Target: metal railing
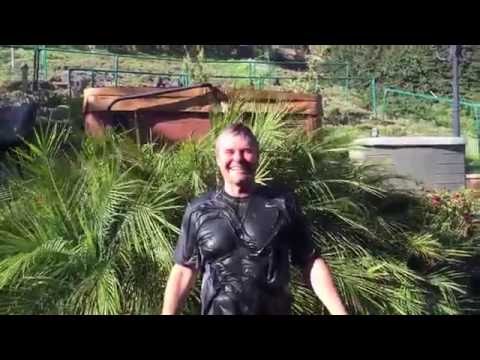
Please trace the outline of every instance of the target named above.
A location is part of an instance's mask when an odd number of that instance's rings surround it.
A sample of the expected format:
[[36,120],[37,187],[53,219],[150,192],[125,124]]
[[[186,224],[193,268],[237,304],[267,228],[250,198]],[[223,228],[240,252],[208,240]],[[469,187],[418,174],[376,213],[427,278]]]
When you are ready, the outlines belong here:
[[[29,46],[3,45],[4,48],[33,50],[34,54],[34,73],[33,77],[34,81],[42,80],[47,80],[49,72],[49,53],[55,52],[60,53],[82,54],[87,56],[102,57],[112,57],[112,68],[114,71],[114,81],[116,86],[118,86],[118,74],[125,69],[120,69],[120,59],[134,59],[138,60],[168,62],[179,64],[183,67],[185,66],[183,58],[176,58],[161,56],[153,56],[126,54],[114,54],[109,52],[99,51],[90,51],[74,49],[67,49],[47,47],[45,45]],[[283,76],[278,74],[280,66],[289,66],[302,65],[308,68],[308,63],[305,61],[278,61],[253,59],[243,60],[214,60],[206,59],[200,62],[207,66],[211,65],[248,64],[247,74],[221,74],[215,73],[208,76],[214,77],[227,76],[227,77],[242,76],[247,76],[251,78],[265,76],[267,78],[274,76]],[[324,63],[319,66],[328,68],[337,67],[343,73],[344,71],[346,95],[348,96],[349,81],[350,75],[350,67],[349,63]],[[262,72],[260,66],[268,65],[266,71]],[[72,66],[73,69],[79,66]],[[182,72],[187,72],[185,68]]]
[[85,68],[68,68],[67,83],[69,93],[69,97],[72,97],[72,74],[76,72],[86,73],[90,74],[92,86],[93,88],[95,85],[95,75],[98,73],[109,73],[114,74],[114,86],[117,87],[118,85],[118,74],[146,75],[150,75],[157,76],[172,78],[178,78],[181,86],[189,86],[190,82],[189,78],[187,74],[172,74],[156,72],[138,71],[116,70],[103,69]]
[[[437,96],[421,93],[417,93],[398,89],[394,88],[386,87],[383,90],[382,109],[382,113],[385,115],[388,111],[388,98],[389,94],[394,95],[416,98],[432,102],[438,103],[442,103],[453,104],[453,99],[448,97],[442,96]],[[473,116],[475,129],[477,130],[477,135],[480,135],[480,110],[479,112],[480,103],[469,100],[460,100],[459,104],[472,112]]]
[[[179,82],[179,86],[192,86],[192,80],[188,73],[170,73],[143,71],[135,71],[112,69],[78,68],[72,68],[68,69],[67,80],[70,98],[72,95],[72,74],[79,72],[90,75],[92,87],[95,87],[96,73],[114,74],[114,80],[112,85],[116,87],[119,85],[119,74],[143,75],[149,75],[167,78],[178,78]],[[250,86],[260,89],[264,87],[266,81],[272,81],[273,84],[285,80],[298,80],[303,78],[300,76],[267,76],[263,75],[259,76],[254,76],[250,75],[246,76],[240,75],[207,75],[209,80],[215,79],[224,80],[247,80]],[[321,81],[345,81],[350,80],[349,78],[333,77],[324,77],[318,76],[315,77],[313,87],[315,88],[315,92],[318,92]]]

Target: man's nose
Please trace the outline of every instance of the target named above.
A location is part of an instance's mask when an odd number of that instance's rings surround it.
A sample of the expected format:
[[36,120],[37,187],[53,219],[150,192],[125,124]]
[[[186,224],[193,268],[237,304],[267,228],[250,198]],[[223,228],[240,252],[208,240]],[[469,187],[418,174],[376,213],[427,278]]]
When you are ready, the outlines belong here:
[[243,157],[242,156],[241,152],[240,151],[236,151],[235,153],[234,151],[233,157],[234,161],[241,161]]

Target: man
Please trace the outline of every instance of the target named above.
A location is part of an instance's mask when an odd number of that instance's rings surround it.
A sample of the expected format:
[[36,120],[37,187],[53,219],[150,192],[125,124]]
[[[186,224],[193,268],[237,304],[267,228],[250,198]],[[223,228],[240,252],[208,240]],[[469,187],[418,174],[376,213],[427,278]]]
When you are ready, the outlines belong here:
[[259,157],[259,148],[257,140],[249,128],[241,124],[233,124],[222,131],[216,142],[216,160],[224,181],[223,188],[200,196],[188,204],[183,220],[180,237],[175,253],[175,263],[166,285],[162,315],[178,314],[195,281],[198,272],[203,274],[201,292],[202,314],[229,314],[233,315],[250,314],[290,314],[291,298],[288,288],[289,275],[289,254],[293,264],[301,268],[316,294],[332,314],[346,314],[327,265],[315,252],[307,226],[293,194],[270,187],[257,185],[254,180]]

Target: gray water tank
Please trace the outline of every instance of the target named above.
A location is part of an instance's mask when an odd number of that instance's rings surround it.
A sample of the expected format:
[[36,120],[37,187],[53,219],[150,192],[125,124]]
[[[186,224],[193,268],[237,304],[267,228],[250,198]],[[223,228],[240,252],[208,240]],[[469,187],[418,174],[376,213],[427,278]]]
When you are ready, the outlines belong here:
[[408,177],[407,181],[394,179],[391,183],[398,188],[411,189],[417,189],[422,187],[428,189],[458,190],[465,187],[465,140],[461,137],[375,137],[358,139],[354,142],[359,147],[350,152],[350,157],[353,161],[381,164],[388,172]]

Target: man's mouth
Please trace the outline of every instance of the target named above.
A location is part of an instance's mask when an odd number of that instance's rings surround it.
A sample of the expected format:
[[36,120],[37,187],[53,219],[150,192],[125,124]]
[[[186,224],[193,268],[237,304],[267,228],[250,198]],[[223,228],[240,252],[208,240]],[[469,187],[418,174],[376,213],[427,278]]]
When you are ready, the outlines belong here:
[[249,174],[250,173],[250,169],[246,168],[247,167],[238,166],[234,166],[229,168],[229,171],[233,171],[247,173]]

